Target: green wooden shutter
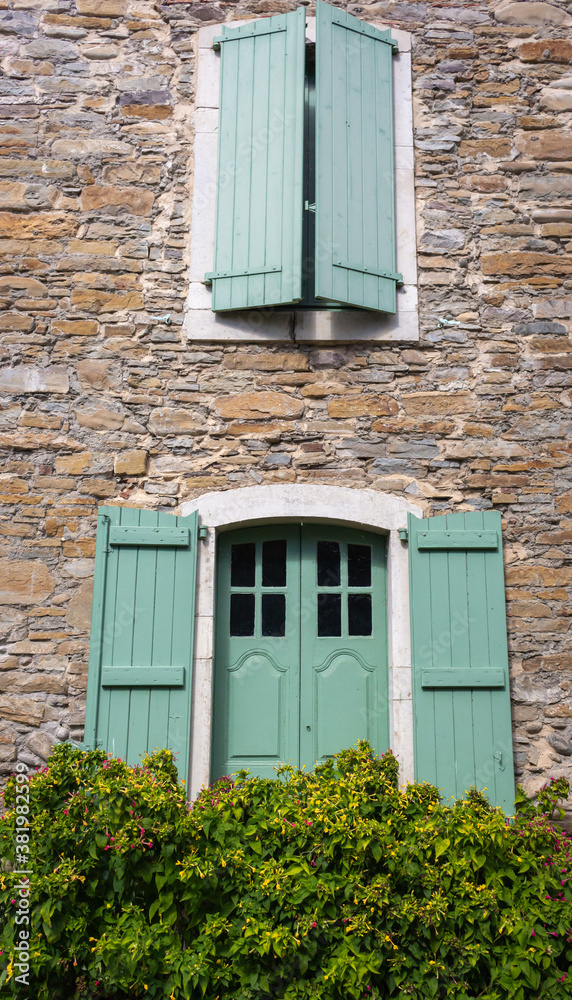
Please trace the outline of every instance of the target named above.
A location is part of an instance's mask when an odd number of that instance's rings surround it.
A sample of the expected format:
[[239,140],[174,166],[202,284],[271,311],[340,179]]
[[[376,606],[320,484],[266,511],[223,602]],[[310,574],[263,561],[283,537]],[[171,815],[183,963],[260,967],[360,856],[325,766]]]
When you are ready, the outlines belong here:
[[382,31],[324,2],[317,0],[316,73],[316,297],[393,314],[396,310],[396,283],[402,279],[395,271],[395,227],[392,106],[392,54],[396,43],[390,38],[390,31]]
[[291,13],[254,21],[238,28],[222,27],[222,34],[214,43],[221,53],[221,75],[217,193],[214,270],[204,278],[212,283],[214,312],[290,303],[301,298],[301,259],[303,196],[303,133],[305,42],[305,11],[302,7]]
[[409,532],[415,772],[417,780],[427,780],[442,788],[445,796],[461,797],[470,786],[485,788],[490,802],[512,814],[515,801],[503,565],[500,515],[496,512],[471,512],[420,519],[409,516]]
[[191,717],[191,683],[195,600],[197,513],[184,518],[158,512],[116,507],[101,507],[98,515],[93,606],[86,715],[85,745],[104,749],[133,765],[141,762],[141,755],[158,747],[175,751],[180,778],[187,780]]

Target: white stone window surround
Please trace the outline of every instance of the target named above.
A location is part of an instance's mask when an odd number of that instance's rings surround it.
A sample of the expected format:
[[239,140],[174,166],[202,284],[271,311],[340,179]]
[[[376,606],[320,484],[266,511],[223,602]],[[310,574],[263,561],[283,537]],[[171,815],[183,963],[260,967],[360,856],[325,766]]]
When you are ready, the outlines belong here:
[[388,539],[388,652],[390,739],[400,765],[400,783],[414,780],[412,688],[409,603],[409,564],[407,543],[400,540],[399,531],[407,527],[407,513],[419,517],[423,515],[421,508],[395,497],[380,492],[332,486],[295,484],[248,487],[205,494],[181,505],[181,515],[186,516],[198,510],[200,525],[206,529],[206,536],[198,542],[197,589],[195,612],[195,642],[193,668],[193,692],[189,790],[191,799],[195,799],[201,788],[210,782],[211,721],[212,703],[215,599],[215,552],[217,535],[223,531],[260,524],[298,523],[307,522],[337,524],[385,534]]
[[[191,225],[189,286],[183,328],[185,337],[193,341],[264,343],[274,341],[334,343],[360,341],[401,342],[417,342],[419,338],[417,284],[411,58],[411,34],[392,28],[391,32],[399,47],[399,54],[393,58],[394,144],[395,167],[397,271],[402,273],[405,285],[397,290],[397,313],[390,314],[353,310],[330,311],[322,310],[262,311],[254,309],[233,313],[212,313],[212,291],[204,282],[204,273],[213,270],[215,225],[220,69],[220,53],[212,48],[213,38],[222,32],[219,24],[200,29],[195,38],[197,65],[194,116],[194,164]],[[308,42],[315,42],[315,18],[307,18],[306,37]],[[237,21],[230,26],[235,27],[248,22]],[[375,27],[386,28],[383,24],[375,23]]]

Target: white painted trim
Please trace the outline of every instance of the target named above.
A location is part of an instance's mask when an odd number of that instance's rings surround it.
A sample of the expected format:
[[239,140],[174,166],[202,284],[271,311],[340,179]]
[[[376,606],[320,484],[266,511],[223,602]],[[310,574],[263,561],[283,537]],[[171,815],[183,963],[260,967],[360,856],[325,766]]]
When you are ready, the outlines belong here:
[[210,763],[215,597],[215,554],[216,538],[219,531],[261,523],[296,522],[307,521],[355,526],[388,535],[388,639],[390,740],[400,764],[400,782],[413,781],[413,724],[409,602],[409,565],[407,544],[400,539],[399,530],[407,527],[407,513],[422,517],[422,509],[396,497],[374,491],[332,486],[295,484],[250,487],[205,494],[181,505],[181,513],[184,517],[198,510],[200,525],[207,528],[207,537],[199,542],[195,628],[195,643],[191,747],[190,756],[190,797],[195,798],[200,790],[210,779]]
[[[394,59],[394,145],[395,165],[397,270],[403,274],[405,285],[397,290],[397,311],[394,315],[363,311],[320,311],[264,312],[255,309],[234,313],[212,313],[212,290],[204,284],[204,273],[213,270],[217,174],[217,147],[220,68],[220,54],[212,49],[213,38],[220,33],[220,24],[200,29],[196,37],[197,68],[194,125],[195,130],[189,283],[183,327],[186,338],[195,341],[249,342],[289,341],[302,342],[350,342],[354,341],[415,342],[419,340],[417,282],[411,58],[411,34],[392,28],[392,35],[398,43],[399,53]],[[308,42],[315,40],[315,18],[307,18],[306,34]],[[231,26],[236,27],[246,22],[237,20]]]

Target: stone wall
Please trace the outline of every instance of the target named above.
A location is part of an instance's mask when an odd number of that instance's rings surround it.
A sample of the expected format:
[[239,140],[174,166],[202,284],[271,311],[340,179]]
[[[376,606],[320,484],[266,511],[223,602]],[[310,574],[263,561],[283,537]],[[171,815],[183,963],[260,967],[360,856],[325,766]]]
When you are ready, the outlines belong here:
[[339,5],[364,18],[413,32],[421,341],[418,345],[333,347],[188,345],[182,339],[192,175],[194,33],[206,24],[294,9],[290,0],[208,2],[101,0],[0,0],[0,97],[2,104],[0,175],[0,337],[1,555],[0,770],[8,774],[17,755],[30,764],[41,763],[58,737],[81,736],[84,713],[96,507],[107,502],[176,510],[181,502],[205,491],[274,482],[332,483],[405,494],[431,513],[497,507],[503,514],[517,778],[533,791],[551,775],[572,774],[572,647],[568,593],[572,583],[571,346],[572,285],[572,3],[427,3],[402,0]]

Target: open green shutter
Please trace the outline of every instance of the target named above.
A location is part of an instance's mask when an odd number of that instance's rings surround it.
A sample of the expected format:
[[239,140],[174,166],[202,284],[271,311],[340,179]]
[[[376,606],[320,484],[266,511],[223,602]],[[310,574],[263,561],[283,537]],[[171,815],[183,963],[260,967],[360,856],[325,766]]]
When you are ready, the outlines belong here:
[[427,780],[443,790],[445,797],[461,797],[472,785],[485,790],[490,802],[512,814],[515,790],[514,783],[504,583],[500,514],[496,512],[469,512],[421,519],[409,516],[409,532],[415,772],[417,780]]
[[214,268],[205,278],[213,287],[212,307],[215,312],[290,303],[301,298],[302,221],[303,203],[303,142],[305,31],[305,9],[301,7],[294,12],[254,21],[238,28],[222,27],[222,34],[214,43],[221,53],[221,74],[218,165]]
[[141,755],[158,747],[175,751],[180,778],[187,780],[191,718],[191,686],[195,601],[197,513],[185,518],[158,512],[108,506],[99,508],[86,716],[85,745],[104,749],[134,765],[141,762]]
[[390,31],[382,31],[320,0],[316,1],[316,296],[344,304],[392,313],[396,312],[396,283],[402,279],[395,271],[395,231],[392,96],[392,54],[396,43],[390,38]]

